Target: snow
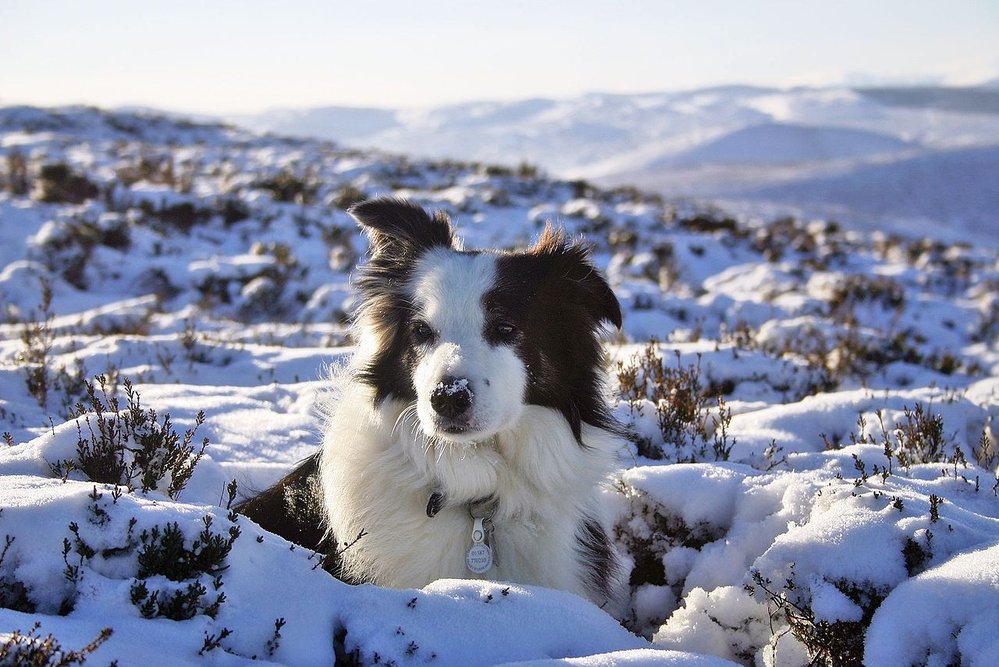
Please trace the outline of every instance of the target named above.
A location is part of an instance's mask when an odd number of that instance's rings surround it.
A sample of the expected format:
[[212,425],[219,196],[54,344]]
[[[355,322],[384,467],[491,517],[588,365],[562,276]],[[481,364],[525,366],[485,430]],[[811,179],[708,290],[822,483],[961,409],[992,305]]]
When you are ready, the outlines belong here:
[[[667,164],[695,165],[705,163],[743,163],[755,165],[786,164],[862,157],[901,151],[908,147],[907,143],[889,135],[850,129],[813,127],[792,124],[767,123],[740,129],[667,159]],[[659,167],[658,163],[651,163],[651,167]]]
[[521,159],[563,178],[583,178],[607,185],[636,185],[673,197],[727,198],[758,212],[774,204],[786,211],[791,206],[865,229],[943,222],[971,241],[980,231],[996,237],[994,158],[999,133],[998,96],[989,87],[905,89],[797,88],[785,89],[729,86],[687,91],[625,95],[592,93],[571,98],[468,103],[423,109],[324,109],[288,110],[228,118],[241,126],[291,135],[330,139],[352,146],[405,152],[429,157],[513,163]]
[[[726,527],[730,525],[735,511],[735,502],[741,481],[746,471],[730,469],[723,465],[691,464],[666,468],[654,467],[636,467],[625,472],[621,479],[629,486],[643,491],[647,496],[672,514],[678,516],[688,525],[707,523],[717,527]],[[684,493],[677,493],[682,488]]]
[[[110,511],[110,520],[102,526],[88,510],[93,484],[8,475],[0,495],[4,533],[17,535],[5,560],[6,574],[27,585],[45,618],[45,632],[58,632],[63,619],[75,626],[71,634],[96,636],[94,629],[110,625],[116,633],[95,657],[108,662],[118,658],[122,664],[168,664],[175,659],[195,662],[205,631],[216,633],[221,627],[240,628],[232,635],[229,646],[247,655],[261,652],[277,618],[285,617],[284,650],[274,656],[309,665],[330,661],[331,647],[328,634],[335,617],[331,605],[301,606],[299,599],[337,599],[346,587],[314,569],[309,554],[300,549],[289,553],[287,543],[260,530],[245,520],[239,523],[244,533],[235,542],[229,558],[229,571],[239,576],[222,575],[226,601],[215,620],[199,615],[187,622],[194,625],[181,632],[180,623],[159,619],[145,622],[129,601],[129,585],[137,572],[134,554],[97,557],[84,566],[71,613],[64,618],[55,614],[62,602],[71,595],[71,587],[63,576],[62,536],[70,522],[76,522],[84,539],[97,551],[125,544],[126,517],[138,520],[134,533],[176,520],[189,536],[199,529],[202,515],[211,514],[218,525],[228,523],[224,512],[209,506],[172,503],[127,494],[112,502],[109,487],[98,488],[103,497],[94,502]],[[28,625],[28,616],[0,608],[3,627],[10,630]],[[266,572],[266,576],[253,576],[253,572]],[[141,662],[147,650],[149,663]],[[144,643],[149,648],[142,650],[136,645]]]
[[469,396],[474,396],[468,386],[468,380],[464,378],[457,378],[448,383],[440,382],[435,388],[435,393],[441,393],[448,396],[452,396],[458,394],[465,394]]
[[557,665],[577,665],[581,667],[604,667],[658,665],[684,667],[723,667],[737,664],[720,658],[676,651],[643,649],[632,649],[579,658],[570,658],[546,660],[535,660],[512,663],[522,667],[549,667]]
[[999,199],[999,188],[994,181],[980,182],[977,177],[984,174],[994,173],[999,165],[999,148],[991,146],[944,150],[904,156],[885,164],[875,163],[859,166],[846,173],[811,176],[785,184],[777,184],[743,192],[741,196],[793,204],[834,205],[873,219],[896,218],[924,220],[946,220],[958,227],[974,233],[995,234],[997,230],[995,216],[991,209]]
[[[127,494],[111,501],[110,487],[99,487],[100,499],[91,501],[92,484],[7,474],[0,498],[4,531],[17,536],[7,555],[5,574],[24,584],[32,593],[47,632],[56,632],[64,643],[95,636],[104,623],[116,631],[93,659],[133,664],[204,664],[197,659],[205,633],[217,634],[222,627],[236,630],[224,641],[224,664],[242,664],[241,659],[263,654],[277,618],[284,618],[281,645],[269,659],[280,664],[329,664],[333,658],[333,627],[344,632],[343,648],[366,663],[414,658],[444,665],[494,664],[498,662],[588,655],[647,646],[598,608],[571,594],[493,582],[437,581],[421,591],[391,591],[370,586],[350,587],[317,570],[311,555],[239,518],[237,522],[243,532],[234,543],[221,579],[226,598],[217,617],[197,616],[189,621],[143,620],[127,598],[137,572],[134,554],[100,556],[86,561],[68,617],[55,615],[63,601],[74,593],[64,577],[60,531],[30,528],[77,523],[84,540],[98,551],[126,543],[125,517],[137,519],[134,533],[176,520],[189,536],[198,530],[203,515],[210,514],[219,523],[228,523],[224,511],[204,505],[189,505]],[[28,629],[31,616],[0,608],[0,627]],[[110,520],[101,525],[87,506],[100,505],[112,514]]]
[[419,591],[389,591],[366,585],[353,590],[349,615],[343,622],[347,632],[345,647],[348,653],[362,646],[360,657],[363,664],[373,664],[376,650],[382,657],[405,655],[412,645],[414,658],[453,665],[482,663],[491,664],[529,660],[539,657],[577,657],[606,652],[644,647],[645,641],[632,635],[597,608],[570,594],[499,583],[440,580]]
[[990,665],[999,646],[995,631],[999,616],[999,544],[982,544],[899,585],[882,604],[872,619],[865,659],[870,664],[904,664],[926,660],[927,664],[949,664],[959,655],[971,665]]
[[[0,540],[14,538],[0,560],[0,646],[14,629],[29,630],[36,620],[70,650],[84,646],[108,626],[115,632],[91,657],[93,664],[194,665],[331,663],[336,653],[365,663],[528,664],[805,665],[832,655],[808,630],[820,623],[872,664],[992,664],[999,616],[999,500],[996,495],[999,404],[999,257],[987,242],[968,246],[910,236],[850,231],[818,219],[791,221],[725,211],[471,164],[403,158],[172,120],[83,109],[0,109],[0,156],[25,155],[33,182],[41,165],[64,160],[104,190],[82,204],[48,203],[10,191],[0,166],[0,428],[14,444],[0,444]],[[355,306],[349,276],[366,243],[341,206],[354,188],[365,196],[394,192],[449,211],[468,247],[507,247],[532,241],[550,218],[589,241],[623,306],[625,329],[607,333],[608,392],[633,441],[601,496],[625,567],[625,617],[618,619],[569,594],[505,582],[445,580],[407,592],[343,584],[317,567],[317,557],[226,511],[227,485],[235,478],[238,499],[262,490],[316,450],[322,427],[315,403],[329,388],[329,367],[345,364],[354,350],[347,321]],[[919,110],[883,107],[857,92],[720,89],[692,94],[582,98],[590,119],[578,119],[566,101],[473,109],[482,128],[536,118],[611,144],[617,135],[588,124],[609,110],[627,111],[627,123],[655,116],[667,104],[731,120],[725,132],[702,131],[702,141],[715,140],[746,122],[809,125],[806,118],[837,110],[853,130],[884,133],[904,114],[921,118]],[[192,478],[176,498],[88,481],[83,471],[52,468],[76,455],[78,440],[97,422],[82,383],[100,373],[108,378],[109,395],[124,401],[124,379],[130,377],[143,407],[167,415],[180,435],[207,414],[193,439],[210,441]],[[217,575],[225,600],[212,615],[207,602],[189,619],[144,618],[131,593],[140,573],[141,531],[177,523],[190,547],[209,515],[216,534],[240,528],[220,572],[194,574],[213,598]],[[315,188],[314,194],[286,202],[264,184],[279,175]],[[186,203],[201,212],[189,227],[171,222],[163,207]],[[174,168],[129,180],[143,156]],[[448,128],[450,116],[429,113],[406,120]],[[693,393],[703,399],[691,416],[670,413]],[[148,587],[175,591],[181,584],[151,573]],[[903,140],[938,147],[926,127]],[[212,651],[202,649],[225,628],[232,631]],[[31,392],[41,370],[48,393]],[[274,649],[275,620],[285,619]],[[45,306],[43,277],[53,297]]]

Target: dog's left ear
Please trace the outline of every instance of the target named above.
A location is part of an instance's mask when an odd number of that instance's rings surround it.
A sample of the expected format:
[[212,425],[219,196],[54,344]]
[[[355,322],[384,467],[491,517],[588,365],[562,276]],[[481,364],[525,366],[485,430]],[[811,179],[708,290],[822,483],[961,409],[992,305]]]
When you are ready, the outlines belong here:
[[420,206],[404,199],[389,197],[382,197],[360,203],[350,208],[349,213],[369,235],[372,256],[386,252],[419,252],[436,246],[455,247],[456,242],[450,220],[444,212],[436,210],[432,216]]
[[590,310],[596,321],[607,321],[619,329],[623,326],[623,320],[620,304],[609,285],[591,261],[589,248],[582,241],[567,241],[561,229],[553,230],[551,226],[547,226],[537,242],[529,249],[530,253],[551,257],[560,276],[570,284],[575,292],[579,294],[582,304]]

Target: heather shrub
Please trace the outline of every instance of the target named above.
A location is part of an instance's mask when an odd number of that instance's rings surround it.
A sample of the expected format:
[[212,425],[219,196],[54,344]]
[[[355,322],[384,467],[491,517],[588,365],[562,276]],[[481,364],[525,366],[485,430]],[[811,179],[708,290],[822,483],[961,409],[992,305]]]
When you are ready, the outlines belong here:
[[82,665],[90,654],[97,650],[112,634],[111,628],[104,628],[94,640],[77,650],[67,650],[51,633],[44,636],[39,635],[41,625],[38,621],[26,632],[16,628],[0,646],[0,665],[7,667],[66,667],[70,665]]
[[160,418],[154,410],[142,408],[139,394],[134,389],[129,379],[124,380],[126,403],[123,407],[109,389],[106,378],[100,375],[94,383],[87,382],[87,400],[77,405],[77,420],[78,440],[75,458],[52,463],[54,473],[64,477],[75,471],[81,471],[90,481],[124,486],[131,491],[139,489],[143,492],[159,490],[175,500],[189,481],[209,442],[205,437],[199,445],[194,442],[195,431],[205,420],[204,412],[198,412],[194,427],[180,434],[174,430],[169,413]]
[[42,166],[39,172],[38,182],[39,190],[38,197],[41,201],[49,203],[61,203],[80,204],[87,200],[97,197],[100,191],[98,187],[83,175],[75,172],[65,163],[55,163]]
[[728,460],[736,440],[727,434],[732,414],[720,392],[711,392],[702,384],[700,363],[683,365],[677,352],[675,366],[668,365],[659,354],[657,344],[652,342],[627,362],[617,362],[617,377],[621,397],[628,405],[633,416],[651,408],[655,414],[658,431],[657,437],[651,438],[646,434],[637,434],[636,442],[639,454],[648,458],[684,462]]

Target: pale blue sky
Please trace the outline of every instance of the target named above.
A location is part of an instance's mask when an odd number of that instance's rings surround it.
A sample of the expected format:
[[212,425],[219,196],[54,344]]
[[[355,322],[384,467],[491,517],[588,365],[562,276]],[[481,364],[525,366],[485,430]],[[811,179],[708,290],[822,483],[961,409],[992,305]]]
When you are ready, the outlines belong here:
[[875,81],[973,83],[999,76],[999,0],[753,0],[520,2],[442,2],[434,0],[355,0],[351,2],[135,0],[0,0],[0,104],[20,103],[49,104],[146,105],[195,112],[239,112],[330,104],[416,107],[455,101],[570,95],[590,91],[631,92],[684,89],[726,83],[780,85]]

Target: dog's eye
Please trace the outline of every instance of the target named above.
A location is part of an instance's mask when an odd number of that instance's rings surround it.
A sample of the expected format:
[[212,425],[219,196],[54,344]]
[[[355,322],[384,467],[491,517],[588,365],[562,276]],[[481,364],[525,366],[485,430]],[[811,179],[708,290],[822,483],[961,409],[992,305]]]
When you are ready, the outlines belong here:
[[504,321],[500,321],[493,324],[492,328],[495,335],[503,339],[510,339],[514,337],[517,331],[516,326]]
[[435,336],[433,329],[425,322],[421,321],[417,321],[412,324],[412,334],[417,344],[425,344],[431,342]]

